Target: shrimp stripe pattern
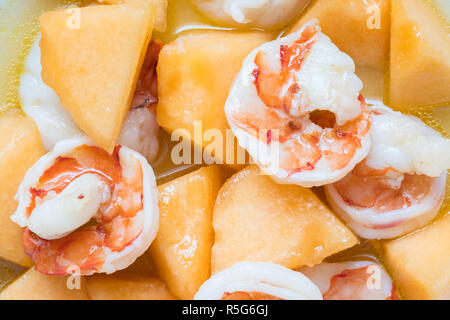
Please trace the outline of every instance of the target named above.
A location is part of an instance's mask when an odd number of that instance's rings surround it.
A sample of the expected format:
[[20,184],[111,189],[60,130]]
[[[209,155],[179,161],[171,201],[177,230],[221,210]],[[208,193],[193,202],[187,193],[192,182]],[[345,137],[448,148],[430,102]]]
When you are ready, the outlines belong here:
[[11,219],[25,228],[23,239],[23,248],[35,264],[36,270],[48,275],[63,275],[74,271],[86,275],[100,272],[110,273],[127,266],[146,250],[156,235],[159,217],[157,206],[157,190],[153,172],[143,156],[119,144],[111,155],[85,138],[75,138],[58,143],[53,151],[41,158],[28,172],[18,192],[19,207]]
[[[74,180],[78,177],[89,172],[97,174],[110,185],[113,197],[108,205],[101,207],[95,218],[95,225],[78,230],[63,238],[55,240],[46,240],[39,237],[26,228],[23,239],[25,252],[29,255],[36,264],[36,269],[47,274],[65,274],[67,267],[64,262],[68,261],[80,267],[81,272],[90,269],[98,270],[104,259],[104,247],[108,247],[113,251],[120,251],[138,237],[142,231],[139,226],[133,226],[132,218],[143,208],[142,169],[138,168],[132,183],[128,183],[122,178],[119,156],[120,146],[116,147],[112,156],[98,147],[89,147],[85,145],[75,149],[73,157],[59,157],[53,166],[46,170],[40,179],[38,188],[32,188],[33,202],[27,209],[28,215],[33,211],[37,198],[42,201],[51,191],[57,194],[63,190]],[[76,251],[80,256],[72,254]]]
[[[245,139],[239,130],[267,147],[278,142],[280,151],[279,160],[279,172],[284,171],[287,179],[299,173],[310,172],[319,175],[324,172],[334,172],[333,183],[350,171],[366,154],[370,143],[367,139],[371,124],[371,115],[364,98],[359,92],[360,80],[352,73],[353,61],[343,53],[338,50],[320,30],[318,23],[312,21],[297,33],[262,46],[249,55],[231,90],[225,108],[228,120],[241,145]],[[322,105],[311,97],[315,94],[311,92],[311,82],[316,75],[320,75],[324,89],[329,97]],[[325,67],[320,66],[319,58],[323,50],[331,56],[335,50],[340,54],[339,58],[347,69],[334,66],[331,62]],[[339,68],[345,70],[346,76],[350,79],[348,85],[343,86],[348,92],[334,90],[336,78],[327,79],[327,74],[335,74]],[[261,167],[265,165],[256,153],[246,148]],[[315,181],[303,186],[322,185],[329,181]],[[243,90],[249,91],[254,97],[243,97]],[[313,69],[316,63],[321,68],[331,69],[317,71]],[[340,107],[339,103],[347,105],[347,111]],[[298,184],[303,185],[301,180]]]

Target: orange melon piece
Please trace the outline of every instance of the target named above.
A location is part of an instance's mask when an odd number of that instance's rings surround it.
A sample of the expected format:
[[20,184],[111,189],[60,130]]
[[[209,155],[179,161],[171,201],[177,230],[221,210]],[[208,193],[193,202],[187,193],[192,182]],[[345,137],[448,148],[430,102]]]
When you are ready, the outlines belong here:
[[87,277],[87,291],[92,300],[172,300],[176,299],[168,290],[164,283],[160,280],[156,278],[144,278],[126,277],[114,274],[110,275],[99,274]]
[[[62,106],[68,110],[79,127],[97,143],[107,151],[112,151],[131,101],[144,57],[150,40],[155,19],[155,3],[141,0],[139,5],[135,3],[116,5],[99,5],[80,8],[79,13],[63,10],[44,13],[40,18],[42,34],[40,45],[42,53],[42,77],[45,83],[55,90],[61,101]],[[76,17],[77,13],[80,18],[78,26]]]
[[358,239],[317,197],[310,189],[292,185],[283,185],[275,183],[271,178],[260,173],[259,168],[252,165],[239,172],[227,181],[219,192],[214,210],[213,226],[215,233],[215,240],[212,251],[212,269],[213,273],[220,271],[231,266],[240,261],[257,261],[277,263],[292,269],[306,265],[312,266],[319,263],[328,256],[358,244]]
[[360,67],[369,67],[381,70],[383,69],[388,60],[389,48],[390,0],[315,0],[289,31],[292,32],[299,30],[305,23],[313,19],[318,19],[323,32],[330,37],[340,50],[350,55],[354,60],[356,65]]
[[394,280],[400,291],[406,299],[417,299],[421,300],[438,299],[449,300],[450,298],[450,228],[450,214],[448,214],[431,225],[421,230],[398,239],[388,241],[383,244],[385,262],[394,279]]
[[68,289],[67,283],[68,281],[68,276],[51,276],[45,275],[31,268],[0,292],[0,300],[88,300],[89,298],[86,289],[86,282],[83,276],[80,281],[80,289]]
[[141,1],[152,1],[156,3],[156,17],[155,21],[154,30],[158,32],[162,32],[166,31],[167,27],[167,14],[168,0],[97,0],[100,2],[108,4],[120,4],[133,1],[137,2]]
[[148,255],[142,255],[129,267],[123,270],[118,271],[111,275],[97,274],[92,276],[86,277],[87,283],[87,291],[90,297],[95,300],[171,300],[176,298],[168,291],[166,286],[161,280],[157,278],[154,267],[150,262]]
[[[256,47],[272,39],[270,34],[259,32],[211,31],[194,31],[182,35],[172,42],[164,46],[160,54],[158,66],[158,84],[159,102],[157,106],[158,123],[170,133],[178,129],[184,129],[188,134],[181,133],[191,139],[196,145],[204,148],[212,142],[203,140],[203,134],[210,129],[217,129],[225,141],[226,131],[229,127],[224,112],[224,107],[230,88],[235,77],[240,70],[243,60]],[[202,123],[197,135],[194,131],[194,124],[197,120]],[[223,150],[223,157],[215,154],[222,162],[226,163],[226,150]]]
[[398,0],[392,2],[392,14],[390,69],[389,106],[401,109],[450,103],[450,40],[447,21],[440,17],[437,10],[424,0]]
[[199,288],[210,276],[211,252],[213,241],[212,216],[214,205],[218,191],[224,181],[224,176],[219,166],[205,167],[170,182],[159,187],[160,226],[158,234],[149,251],[160,276],[174,294],[181,299],[192,299]]
[[0,257],[23,266],[31,266],[31,261],[22,249],[22,241],[23,229],[11,221],[10,217],[16,209],[17,203],[14,198],[18,188],[27,170],[44,154],[44,150],[41,141],[40,135],[33,121],[14,111],[10,111],[0,117],[0,161]]

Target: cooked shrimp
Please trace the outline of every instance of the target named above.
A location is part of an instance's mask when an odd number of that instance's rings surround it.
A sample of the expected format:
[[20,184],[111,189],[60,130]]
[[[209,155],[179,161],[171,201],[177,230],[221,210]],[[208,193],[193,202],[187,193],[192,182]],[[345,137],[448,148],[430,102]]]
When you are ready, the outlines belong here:
[[150,161],[154,160],[158,154],[159,146],[159,136],[160,128],[157,122],[156,113],[156,105],[158,101],[157,75],[156,70],[159,54],[162,48],[162,43],[157,40],[152,40],[147,51],[137,84],[131,107],[124,122],[118,141],[119,144],[128,146],[130,148],[137,151],[143,155]]
[[244,25],[249,26],[267,28],[279,27],[287,24],[306,7],[310,0],[191,0],[196,7],[214,20],[234,26]]
[[450,140],[446,139],[416,118],[399,113],[381,105],[376,105],[371,108],[373,112],[372,147],[367,158],[342,180],[326,187],[326,192],[329,202],[336,213],[340,215],[357,234],[366,239],[380,239],[397,237],[424,226],[437,215],[442,204],[445,192],[447,170],[450,166]]
[[[40,60],[41,54],[39,46],[40,36],[38,36],[27,58],[25,66],[25,72],[21,77],[19,90],[22,107],[25,113],[34,120],[40,132],[44,147],[49,152],[57,142],[73,137],[83,135],[82,131],[75,123],[68,111],[63,108],[56,93],[42,81]],[[117,144],[125,145],[143,155],[150,161],[155,160],[160,144],[158,139],[160,128],[156,120],[157,89],[156,70],[157,59],[162,45],[159,41],[151,41],[140,74],[130,109],[125,120]]]
[[229,268],[214,275],[201,286],[194,298],[196,300],[322,300],[320,290],[306,277],[301,273],[293,271],[282,266],[270,263],[258,262],[240,262]]
[[312,21],[296,33],[263,45],[252,52],[246,59],[233,85],[225,106],[225,112],[229,123],[241,146],[245,148],[261,168],[279,183],[296,184],[307,187],[318,186],[338,181],[354,168],[356,164],[365,158],[370,148],[370,137],[369,133],[371,118],[370,113],[364,99],[359,93],[362,88],[362,81],[354,74],[355,66],[351,58],[336,47],[327,36],[322,33],[317,21]]
[[323,300],[397,300],[398,298],[395,288],[390,277],[380,264],[369,261],[350,261],[341,263],[322,263],[313,267],[304,267],[297,269],[314,282],[319,288],[323,296]]
[[79,270],[80,274],[87,275],[99,272],[113,273],[130,265],[147,250],[156,235],[159,219],[156,182],[153,171],[144,157],[124,146],[117,146],[111,155],[91,143],[88,138],[78,137],[57,143],[54,149],[40,159],[27,173],[16,195],[19,205],[11,219],[25,229],[23,240],[24,250],[32,259],[38,271],[51,275],[61,275],[70,273],[74,270]]

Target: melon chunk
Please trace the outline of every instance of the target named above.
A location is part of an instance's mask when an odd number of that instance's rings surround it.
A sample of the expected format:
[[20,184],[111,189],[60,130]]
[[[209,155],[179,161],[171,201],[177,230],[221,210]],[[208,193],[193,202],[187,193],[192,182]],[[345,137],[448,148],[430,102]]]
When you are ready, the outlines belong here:
[[[80,8],[78,12],[63,10],[44,13],[40,18],[42,33],[40,45],[42,53],[42,77],[44,82],[56,91],[61,101],[62,106],[69,111],[77,124],[87,135],[107,151],[112,151],[131,101],[144,57],[150,40],[155,19],[155,4],[151,1],[140,1],[140,6],[135,3],[116,5],[99,5]],[[77,13],[80,19],[77,26]]]
[[31,268],[0,292],[0,300],[88,300],[89,298],[86,289],[86,282],[84,277],[80,277],[80,285],[79,289],[68,289],[68,276],[51,276],[45,275]]
[[108,4],[122,4],[127,2],[129,3],[133,1],[136,2],[148,1],[152,1],[156,3],[156,17],[155,21],[154,30],[158,32],[162,32],[166,31],[167,27],[167,16],[168,0],[97,0],[100,2]]
[[387,241],[383,245],[385,262],[394,279],[394,280],[400,291],[406,299],[421,299],[419,300],[439,299],[450,300],[450,294],[450,214],[448,214],[428,227],[399,239]]
[[[188,136],[196,145],[204,148],[212,142],[203,140],[203,134],[210,129],[218,130],[225,141],[226,131],[229,127],[224,112],[224,106],[232,83],[235,77],[240,70],[244,59],[252,50],[263,43],[271,40],[271,34],[259,32],[211,31],[193,31],[179,37],[172,42],[164,46],[160,54],[158,66],[158,86],[159,102],[157,106],[158,123],[170,133],[178,129],[183,129],[189,133],[179,132],[184,136]],[[222,151],[223,157],[218,153],[210,152],[225,163],[226,161],[226,151]],[[200,122],[198,133],[194,133],[194,122]]]
[[396,108],[402,109],[450,103],[450,38],[446,24],[434,8],[424,0],[398,0],[392,2],[392,14],[390,68],[389,105]]
[[168,290],[164,283],[160,280],[156,278],[142,278],[126,277],[114,274],[112,275],[106,275],[100,274],[87,277],[87,291],[92,300],[174,300],[175,298]]
[[310,189],[297,186],[276,184],[267,175],[262,175],[256,166],[249,166],[236,174],[226,182],[219,192],[214,210],[213,225],[215,233],[215,240],[212,251],[212,269],[214,273],[229,267],[240,261],[256,261],[277,263],[292,269],[306,265],[311,266],[319,263],[328,256],[353,246],[358,243],[357,237],[341,222],[334,215],[317,197]]
[[390,17],[389,4],[390,0],[320,0],[316,0],[308,7],[306,11],[294,25],[290,31],[291,32],[297,31],[307,22],[313,19],[318,19],[323,32],[336,44],[339,49],[348,54],[354,59],[356,65],[360,67],[369,67],[382,70],[388,60],[389,48],[389,33]]
[[224,181],[224,175],[218,165],[202,168],[159,187],[160,229],[149,251],[160,276],[174,294],[182,299],[192,299],[199,288],[210,276],[211,250],[213,240],[212,217],[213,209],[218,191]]
[[44,151],[39,133],[33,121],[14,111],[10,111],[0,117],[0,227],[0,257],[23,266],[31,266],[31,261],[22,249],[22,241],[23,229],[11,221],[10,217],[16,209],[17,203],[14,198],[18,188],[26,172],[44,153]]

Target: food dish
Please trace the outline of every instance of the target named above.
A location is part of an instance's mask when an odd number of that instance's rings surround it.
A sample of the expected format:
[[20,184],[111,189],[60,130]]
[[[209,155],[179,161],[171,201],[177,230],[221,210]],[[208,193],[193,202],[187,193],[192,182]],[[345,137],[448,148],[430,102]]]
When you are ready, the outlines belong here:
[[[450,299],[449,211],[450,125],[450,50],[439,50],[449,47],[447,5],[440,1],[410,0],[245,0],[168,0],[38,1],[34,9],[34,26],[16,32],[4,27],[9,36],[0,39],[19,61],[0,59],[12,71],[0,94],[0,276],[0,299],[361,300]],[[28,11],[7,0],[0,8],[25,18]],[[15,24],[4,16],[0,23]],[[20,41],[27,45],[13,49]]]

